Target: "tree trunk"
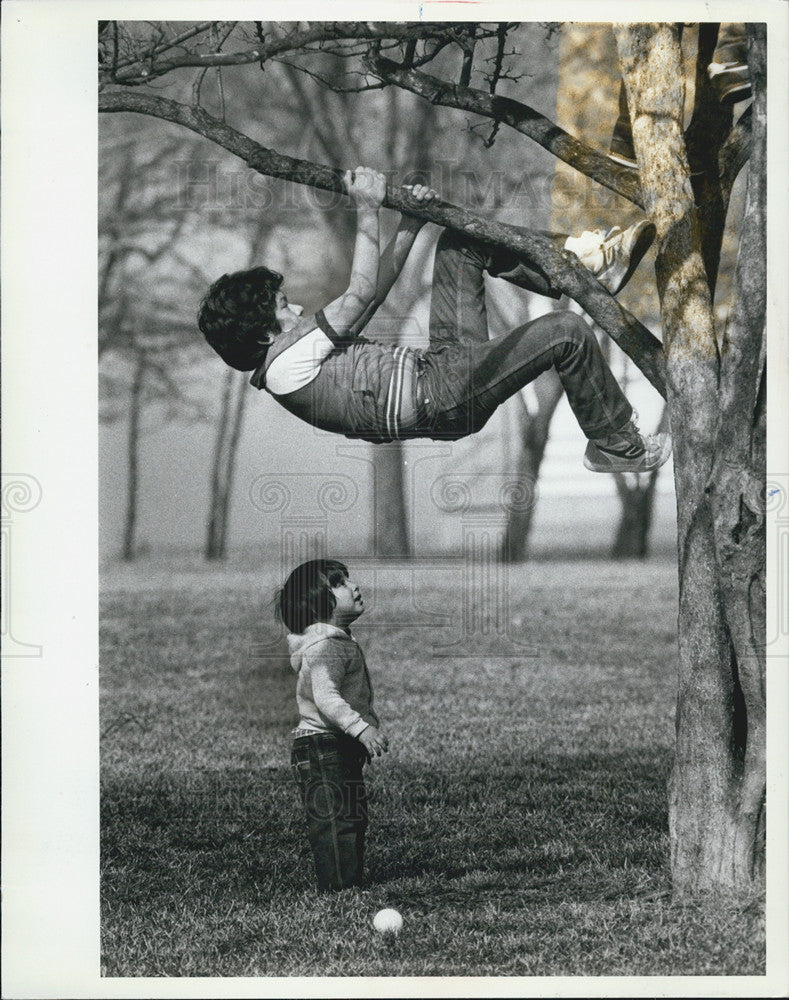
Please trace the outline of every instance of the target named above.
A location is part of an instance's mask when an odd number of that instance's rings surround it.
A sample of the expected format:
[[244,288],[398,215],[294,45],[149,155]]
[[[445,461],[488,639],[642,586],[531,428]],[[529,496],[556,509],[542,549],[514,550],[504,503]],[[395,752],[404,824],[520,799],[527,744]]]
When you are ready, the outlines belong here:
[[402,446],[398,443],[376,446],[373,451],[374,484],[373,491],[373,551],[376,557],[407,557],[410,553],[410,544],[408,534],[404,498],[404,480],[402,458]]
[[236,380],[236,395],[233,413],[232,426],[225,468],[225,513],[222,530],[221,543],[222,558],[226,555],[229,518],[230,499],[233,495],[238,449],[247,401],[249,397],[247,376],[239,376]]
[[[226,558],[230,507],[238,446],[240,439],[248,391],[248,377],[228,368],[225,374],[221,406],[215,441],[211,473],[209,510],[204,555],[207,560],[220,560]],[[271,228],[271,221],[261,216],[252,236],[247,265],[253,267],[262,254]]]
[[221,409],[215,442],[210,489],[210,509],[206,536],[205,559],[218,560],[226,558],[230,503],[231,499],[236,457],[247,396],[245,378],[239,378],[235,371],[228,369],[225,376]]
[[734,877],[742,883],[757,882],[764,878],[765,848],[766,754],[765,658],[766,626],[766,526],[765,521],[766,413],[766,34],[764,24],[750,25],[749,66],[754,93],[752,134],[753,138],[745,208],[735,276],[735,298],[722,348],[720,410],[714,470],[709,482],[722,595],[733,648],[737,683],[738,733],[745,731],[743,768],[734,815]]
[[620,518],[611,551],[611,559],[645,559],[649,553],[649,533],[651,528],[654,506],[655,488],[657,480],[657,470],[649,474],[645,483],[638,480],[632,485],[627,484],[622,474],[617,475],[617,490],[621,503]]
[[[663,320],[668,397],[673,434],[678,527],[679,587],[679,679],[676,752],[669,787],[669,819],[673,887],[677,895],[752,886],[760,880],[762,849],[763,770],[759,752],[750,749],[761,740],[759,716],[760,624],[763,619],[764,548],[756,486],[763,478],[760,449],[753,433],[760,420],[760,344],[754,344],[753,329],[764,326],[758,303],[744,335],[737,329],[722,370],[714,333],[711,299],[682,131],[684,86],[677,28],[669,24],[617,25],[617,44],[631,112],[633,135],[647,211],[658,229],[657,279]],[[733,459],[741,464],[729,466],[738,490],[713,488],[716,470]],[[720,548],[726,534],[729,550]],[[746,709],[750,699],[757,715]],[[752,465],[740,461],[746,452]]]
[[[563,393],[561,382],[556,371],[552,369],[542,374],[533,384],[538,406],[534,412],[529,411],[523,399],[518,395],[519,447],[516,468],[517,482],[525,482],[536,488],[549,435],[551,421]],[[510,505],[503,543],[503,558],[511,563],[527,559],[529,541],[534,515],[535,504]]]
[[[660,472],[657,468],[644,477],[637,475],[629,477],[623,473],[615,473],[615,484],[621,504],[620,519],[611,551],[611,559],[645,559],[649,553],[649,535],[652,524],[657,483]],[[657,429],[659,433],[668,430],[668,412],[665,406]]]
[[128,469],[126,509],[124,524],[122,555],[123,561],[132,561],[136,555],[136,534],[138,507],[139,477],[139,442],[146,367],[146,356],[143,350],[137,349],[135,355],[135,369],[131,387],[129,421],[127,435],[127,465]]
[[222,502],[222,474],[223,458],[228,434],[231,396],[235,372],[229,368],[225,371],[220,412],[215,437],[210,486],[209,514],[206,539],[205,558],[210,560],[222,558],[222,546],[223,525],[225,514]]

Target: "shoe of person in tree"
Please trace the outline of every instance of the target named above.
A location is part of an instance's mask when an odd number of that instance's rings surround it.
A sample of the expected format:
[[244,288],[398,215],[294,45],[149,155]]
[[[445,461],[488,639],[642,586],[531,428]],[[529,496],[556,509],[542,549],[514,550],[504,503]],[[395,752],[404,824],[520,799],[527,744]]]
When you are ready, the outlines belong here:
[[751,95],[751,87],[748,63],[736,60],[732,62],[724,63],[711,62],[708,66],[708,75],[719,102],[724,105],[730,105],[749,99]]
[[656,233],[656,225],[646,220],[642,220],[624,230],[616,225],[607,231],[599,230],[586,231],[579,236],[568,238],[565,244],[565,249],[571,250],[608,290],[614,296],[625,286],[654,240]]
[[671,436],[668,432],[651,435],[642,435],[632,418],[623,428],[603,439],[592,440],[588,442],[583,461],[584,467],[591,471],[607,473],[622,472],[649,472],[662,466],[670,458],[672,447]]

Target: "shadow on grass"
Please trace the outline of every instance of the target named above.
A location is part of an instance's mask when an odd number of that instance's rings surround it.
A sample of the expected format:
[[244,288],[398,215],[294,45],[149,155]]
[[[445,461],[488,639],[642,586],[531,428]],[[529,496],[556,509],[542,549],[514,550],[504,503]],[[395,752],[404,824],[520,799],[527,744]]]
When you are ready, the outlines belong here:
[[[368,853],[368,877],[372,884],[406,883],[426,875],[452,883],[476,879],[478,891],[537,888],[543,893],[560,884],[563,899],[588,899],[603,892],[609,898],[643,889],[644,880],[664,885],[667,841],[665,785],[670,759],[664,750],[614,754],[510,759],[505,764],[480,757],[477,766],[421,768],[401,763],[369,775],[371,824]],[[105,779],[102,790],[102,858],[107,896],[120,900],[129,889],[134,896],[178,892],[214,896],[219,892],[253,891],[257,882],[276,892],[279,877],[282,889],[310,890],[312,879],[300,805],[288,768],[275,767],[262,770],[161,772],[131,781],[127,778]]]

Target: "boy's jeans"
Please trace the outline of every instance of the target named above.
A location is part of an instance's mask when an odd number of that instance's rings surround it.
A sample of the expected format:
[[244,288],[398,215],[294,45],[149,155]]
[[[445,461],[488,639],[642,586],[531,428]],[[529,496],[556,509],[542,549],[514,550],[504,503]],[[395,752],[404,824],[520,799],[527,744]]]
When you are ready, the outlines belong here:
[[368,824],[367,797],[362,772],[367,753],[359,741],[343,734],[321,733],[298,737],[293,741],[292,764],[306,813],[308,838],[313,853],[319,890],[341,889],[362,883],[365,833]]
[[[423,355],[418,394],[422,430],[431,437],[452,439],[479,431],[500,404],[552,366],[556,368],[578,423],[588,438],[601,438],[625,425],[633,413],[603,357],[591,328],[576,314],[564,309],[542,316],[490,341],[488,332],[483,271],[543,295],[559,297],[546,276],[511,253],[497,251],[454,231],[445,230],[439,239],[435,255],[430,318],[430,345]],[[565,236],[550,237],[563,244]]]

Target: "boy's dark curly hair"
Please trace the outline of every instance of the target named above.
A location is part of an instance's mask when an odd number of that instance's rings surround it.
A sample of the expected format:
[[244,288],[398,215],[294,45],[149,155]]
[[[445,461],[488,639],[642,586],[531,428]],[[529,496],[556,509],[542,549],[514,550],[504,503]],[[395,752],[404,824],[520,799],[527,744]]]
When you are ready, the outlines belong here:
[[275,313],[276,294],[283,281],[282,275],[262,266],[224,275],[212,284],[201,304],[198,315],[198,326],[210,345],[229,366],[242,371],[250,371],[261,365],[274,336],[280,329]]
[[308,626],[317,622],[328,622],[334,610],[336,599],[331,588],[341,585],[348,576],[347,567],[341,562],[330,559],[319,559],[305,562],[294,569],[277,595],[275,601],[277,615],[291,633],[303,633]]

